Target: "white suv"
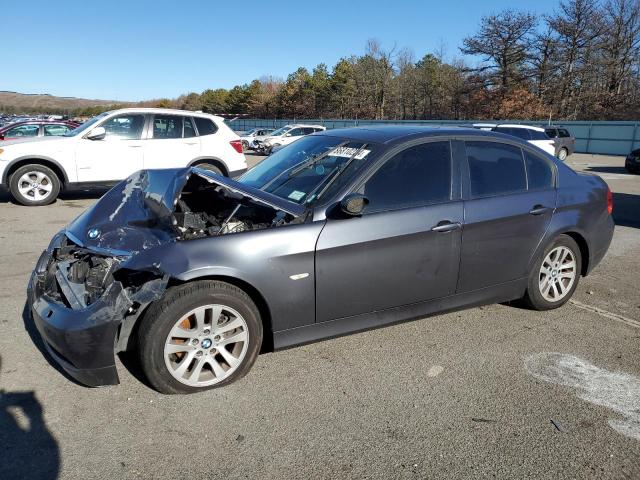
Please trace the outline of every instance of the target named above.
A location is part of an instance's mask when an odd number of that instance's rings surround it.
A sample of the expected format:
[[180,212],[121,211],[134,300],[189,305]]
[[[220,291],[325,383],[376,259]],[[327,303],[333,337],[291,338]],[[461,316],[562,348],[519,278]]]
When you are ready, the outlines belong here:
[[538,147],[547,153],[553,156],[555,155],[555,141],[548,136],[543,128],[532,126],[516,124],[500,124],[490,129],[493,131],[510,135],[523,139],[532,144]]
[[0,142],[0,176],[2,184],[8,187],[16,200],[23,205],[37,206],[52,203],[61,189],[88,186],[108,186],[124,179],[140,169],[176,168],[197,165],[234,178],[247,170],[247,166],[240,139],[224,122],[222,118],[202,113],[178,110],[141,108],[132,108],[106,112],[89,120],[76,129],[60,137],[46,137]]
[[286,125],[268,135],[258,146],[258,147],[262,153],[269,154],[286,145],[290,144],[304,136],[317,132],[326,130],[326,127],[318,125],[294,124],[292,125]]

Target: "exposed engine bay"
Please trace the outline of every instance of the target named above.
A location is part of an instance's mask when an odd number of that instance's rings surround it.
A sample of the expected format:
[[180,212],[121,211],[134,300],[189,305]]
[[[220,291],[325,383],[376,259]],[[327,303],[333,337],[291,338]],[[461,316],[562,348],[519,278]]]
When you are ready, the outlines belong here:
[[177,230],[178,240],[187,240],[276,227],[288,224],[295,223],[296,217],[247,197],[240,193],[236,193],[224,187],[207,181],[199,175],[192,175],[185,185],[177,201],[173,215],[173,225]]

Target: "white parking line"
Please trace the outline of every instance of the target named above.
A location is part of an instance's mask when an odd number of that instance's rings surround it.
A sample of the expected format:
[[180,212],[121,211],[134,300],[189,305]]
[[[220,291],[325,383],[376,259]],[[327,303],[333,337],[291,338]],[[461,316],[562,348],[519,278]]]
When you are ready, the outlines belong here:
[[636,328],[640,328],[640,321],[639,321],[610,312],[607,311],[600,308],[588,305],[572,299],[568,302],[577,307],[597,314],[602,316],[627,325]]

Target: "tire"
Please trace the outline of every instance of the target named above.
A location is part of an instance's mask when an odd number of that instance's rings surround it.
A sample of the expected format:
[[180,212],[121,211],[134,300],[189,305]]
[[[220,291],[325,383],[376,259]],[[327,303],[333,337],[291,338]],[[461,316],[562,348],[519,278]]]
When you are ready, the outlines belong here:
[[201,163],[196,165],[197,167],[211,171],[221,176],[225,176],[224,172],[218,167],[218,166],[207,163]]
[[249,145],[248,141],[244,140],[242,140],[242,144],[243,150],[247,150],[249,149]]
[[[529,275],[528,286],[523,301],[527,307],[540,311],[554,309],[564,305],[572,296],[578,285],[581,273],[582,260],[579,246],[569,235],[560,235],[545,251],[535,264]],[[563,260],[563,253],[569,252]],[[554,256],[554,252],[558,252],[558,256]],[[573,271],[569,268],[573,263]],[[571,273],[573,277],[566,277]]]
[[564,162],[568,156],[568,150],[564,147],[560,149],[558,153],[558,159]]
[[60,191],[61,183],[56,173],[48,167],[38,164],[29,164],[18,168],[11,176],[9,180],[9,187],[12,195],[17,202],[26,206],[41,206],[50,204],[56,200]]
[[[224,386],[234,382],[246,375],[256,360],[262,344],[263,328],[260,314],[255,304],[244,291],[228,283],[210,280],[202,280],[170,288],[161,299],[153,303],[144,315],[138,333],[138,351],[141,367],[149,382],[159,392],[167,394],[192,393]],[[218,320],[223,322],[216,329],[212,320],[219,308]],[[244,331],[246,340],[224,344],[233,338],[241,338]]]

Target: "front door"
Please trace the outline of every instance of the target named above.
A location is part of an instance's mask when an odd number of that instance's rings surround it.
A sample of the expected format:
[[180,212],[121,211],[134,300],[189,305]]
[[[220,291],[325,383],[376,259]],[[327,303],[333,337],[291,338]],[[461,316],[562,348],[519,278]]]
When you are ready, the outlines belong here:
[[106,134],[105,138],[100,140],[90,140],[86,138],[80,138],[76,146],[76,160],[78,182],[106,182],[123,180],[133,173],[143,168],[143,146],[142,133],[146,117],[142,114],[123,114],[110,118],[99,126],[105,128]]
[[391,157],[357,190],[365,195],[370,201],[361,217],[328,220],[318,239],[316,254],[316,321],[321,322],[405,305],[451,295],[456,290],[461,242],[461,224],[463,220],[463,204],[452,191],[452,161],[450,141],[436,141],[410,147]]
[[529,263],[550,222],[556,203],[553,168],[548,160],[513,145],[484,141],[465,142],[469,168],[469,200],[465,201],[464,237],[462,251],[459,292],[467,292],[527,277]]

